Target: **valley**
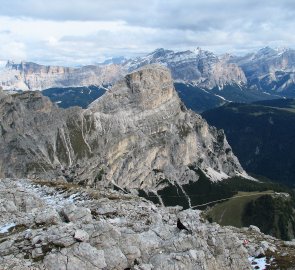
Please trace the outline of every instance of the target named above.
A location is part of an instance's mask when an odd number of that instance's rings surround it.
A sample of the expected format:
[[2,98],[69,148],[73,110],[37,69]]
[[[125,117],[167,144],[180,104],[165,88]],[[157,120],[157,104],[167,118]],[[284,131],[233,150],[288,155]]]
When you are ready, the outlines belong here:
[[203,113],[204,118],[210,123],[224,130],[230,144],[244,167],[247,171],[256,175],[260,175],[279,182],[293,186],[295,177],[294,170],[294,156],[293,141],[295,133],[293,124],[295,119],[294,108],[294,99],[281,99],[279,100],[262,101],[249,104],[245,104],[231,103],[221,107]]

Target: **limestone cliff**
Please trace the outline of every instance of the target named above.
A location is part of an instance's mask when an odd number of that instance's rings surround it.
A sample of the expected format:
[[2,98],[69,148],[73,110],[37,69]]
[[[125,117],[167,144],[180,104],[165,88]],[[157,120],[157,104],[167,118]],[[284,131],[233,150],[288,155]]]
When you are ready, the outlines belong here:
[[181,185],[190,181],[197,181],[199,177],[195,169],[201,169],[210,179],[214,181],[237,175],[247,176],[232,152],[222,131],[210,126],[198,115],[186,109],[179,99],[175,91],[170,73],[165,67],[157,66],[147,66],[125,77],[103,96],[91,104],[89,108],[85,110],[75,107],[65,110],[58,108],[38,92],[27,92],[23,94],[9,95],[2,96],[0,102],[0,157],[0,177],[26,177],[48,179],[56,179],[61,178],[82,184],[105,185],[112,183],[122,188],[134,189],[157,189],[157,185],[161,180],[166,179],[171,182],[177,182]]
[[7,90],[42,90],[54,87],[72,87],[79,86],[100,85],[112,83],[122,76],[121,66],[117,65],[109,65],[104,67],[94,66],[95,65],[84,66],[80,68],[74,68],[58,66],[46,66],[28,62],[21,62],[19,65],[12,62],[8,62],[5,68],[0,71],[0,86]]

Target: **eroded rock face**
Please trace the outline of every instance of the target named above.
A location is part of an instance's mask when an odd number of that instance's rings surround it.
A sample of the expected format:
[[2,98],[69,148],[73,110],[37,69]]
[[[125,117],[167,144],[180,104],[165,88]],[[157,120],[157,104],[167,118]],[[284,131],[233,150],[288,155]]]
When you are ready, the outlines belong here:
[[148,66],[127,76],[110,90],[102,97],[97,100],[86,110],[75,108],[64,110],[58,108],[39,93],[32,92],[11,96],[5,96],[0,100],[1,120],[1,132],[0,147],[2,155],[0,163],[0,176],[39,177],[50,179],[56,178],[88,184],[105,185],[111,182],[121,187],[136,188],[154,188],[160,179],[168,179],[173,182],[178,180],[180,184],[198,180],[198,175],[189,168],[200,168],[213,180],[219,180],[236,175],[246,175],[232,151],[226,140],[223,132],[211,127],[198,115],[186,109],[179,99],[174,89],[170,73],[167,69],[161,66]]
[[58,66],[46,66],[28,62],[23,62],[19,64],[16,64],[12,62],[8,62],[5,68],[0,73],[0,86],[7,90],[42,90],[54,87],[72,87],[79,86],[100,85],[112,83],[122,77],[122,68],[118,65],[109,65],[104,67],[94,66],[86,66],[79,68],[74,68]]
[[[216,224],[210,224],[202,220],[199,210],[191,210],[181,211],[181,207],[158,207],[145,200],[133,195],[129,195],[109,190],[87,190],[77,186],[63,185],[52,187],[37,185],[28,180],[0,179],[0,192],[10,190],[14,197],[22,197],[24,193],[28,196],[38,198],[40,206],[36,205],[31,209],[25,209],[16,213],[12,211],[11,216],[1,217],[0,224],[0,232],[7,223],[14,223],[10,230],[0,234],[0,261],[1,269],[5,270],[44,269],[48,270],[65,269],[77,269],[81,270],[98,269],[120,270],[128,268],[135,269],[201,269],[208,270],[251,269],[248,259],[248,253],[242,245],[241,235],[228,228],[223,228]],[[81,219],[75,219],[70,222],[63,217],[69,206],[68,198],[75,194],[70,207],[92,213],[92,219],[86,223]],[[47,208],[48,213],[59,212],[60,218],[57,223],[45,223],[41,225],[36,223],[34,217],[44,213],[43,205]],[[179,230],[176,225],[178,217],[190,229],[190,233]],[[97,208],[114,210],[111,215],[107,210],[98,215]],[[23,216],[27,216],[27,226],[21,227]],[[13,203],[13,197],[8,197],[6,204]]]
[[236,175],[246,175],[227,142],[223,132],[210,126],[198,115],[186,109],[177,96],[169,70],[161,66],[149,66],[128,75],[103,96],[91,104],[89,108],[85,110],[75,107],[65,110],[59,109],[39,93],[34,92],[2,97],[0,101],[1,120],[0,131],[2,135],[0,139],[0,177],[25,177],[49,179],[61,179],[71,182],[79,182],[83,184],[100,185],[104,186],[112,183],[123,188],[155,188],[160,179],[167,179],[172,182],[176,181],[181,184],[198,180],[198,174],[191,168],[200,169],[212,180],[219,180]]

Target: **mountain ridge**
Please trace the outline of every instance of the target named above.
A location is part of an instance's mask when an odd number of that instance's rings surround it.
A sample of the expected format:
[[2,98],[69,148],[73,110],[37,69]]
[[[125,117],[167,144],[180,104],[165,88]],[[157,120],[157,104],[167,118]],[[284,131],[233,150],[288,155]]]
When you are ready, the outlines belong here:
[[223,132],[209,126],[201,117],[186,109],[175,92],[172,79],[168,69],[161,66],[148,66],[128,75],[105,94],[93,103],[86,110],[76,107],[64,110],[58,108],[38,92],[26,92],[22,94],[6,95],[1,99],[1,130],[2,136],[0,144],[2,150],[1,177],[26,177],[37,178],[41,176],[45,179],[59,178],[74,182],[79,180],[83,184],[97,185],[101,184],[106,185],[112,183],[122,187],[137,188],[155,188],[161,179],[165,179],[182,184],[198,180],[198,175],[195,171],[190,169],[191,165],[204,171],[207,176],[215,181],[237,175],[248,177],[240,165],[227,142]]

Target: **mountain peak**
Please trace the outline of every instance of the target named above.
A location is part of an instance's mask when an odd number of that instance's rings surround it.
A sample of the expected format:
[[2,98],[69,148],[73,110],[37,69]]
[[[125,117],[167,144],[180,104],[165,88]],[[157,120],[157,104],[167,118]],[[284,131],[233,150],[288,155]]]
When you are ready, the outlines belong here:
[[92,108],[97,106],[106,113],[119,110],[127,106],[144,110],[149,109],[153,109],[166,102],[176,95],[173,85],[173,81],[169,69],[159,64],[150,64],[142,67],[131,73],[126,75],[124,79],[119,82],[102,97],[92,104]]

